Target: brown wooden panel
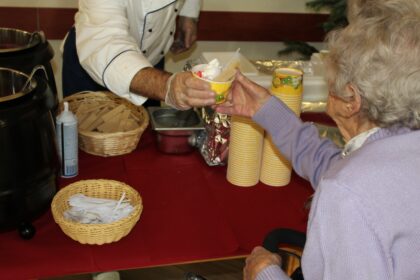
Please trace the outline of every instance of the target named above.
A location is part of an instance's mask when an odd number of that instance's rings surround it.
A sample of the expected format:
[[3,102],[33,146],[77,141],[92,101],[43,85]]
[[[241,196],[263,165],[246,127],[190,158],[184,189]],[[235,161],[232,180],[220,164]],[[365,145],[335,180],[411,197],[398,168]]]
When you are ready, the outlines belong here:
[[52,8],[43,8],[39,10],[39,23],[40,29],[44,31],[48,39],[63,39],[68,31],[74,23],[74,16],[77,10],[76,9]]
[[32,8],[16,8],[2,7],[0,10],[0,27],[14,28],[32,32],[37,30],[37,17],[36,13],[37,13],[36,9]]
[[327,20],[328,15],[318,14],[271,13],[217,12],[211,12],[205,11],[200,14],[199,31],[199,40],[234,41],[283,41],[287,40],[308,41],[316,42],[323,41],[325,33],[320,25]]
[[[323,41],[325,35],[320,25],[327,20],[328,15],[322,14],[275,13],[230,12],[224,12],[202,11],[200,17],[198,39],[212,41],[279,41],[292,40],[318,42]],[[74,15],[78,9],[56,8],[10,8],[0,7],[0,26],[18,28],[29,31],[40,30],[44,31],[48,39],[62,39],[68,30],[74,23]],[[37,15],[38,14],[39,22],[37,25]]]

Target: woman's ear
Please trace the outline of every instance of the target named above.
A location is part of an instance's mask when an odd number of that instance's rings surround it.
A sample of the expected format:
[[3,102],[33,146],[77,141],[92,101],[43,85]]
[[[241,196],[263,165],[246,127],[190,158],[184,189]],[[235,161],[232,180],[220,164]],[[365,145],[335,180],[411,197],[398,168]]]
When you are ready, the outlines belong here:
[[347,84],[345,88],[345,90],[347,94],[346,95],[352,97],[347,101],[346,102],[346,112],[348,116],[352,116],[359,113],[361,109],[362,101],[362,99],[357,88],[353,85],[351,84]]

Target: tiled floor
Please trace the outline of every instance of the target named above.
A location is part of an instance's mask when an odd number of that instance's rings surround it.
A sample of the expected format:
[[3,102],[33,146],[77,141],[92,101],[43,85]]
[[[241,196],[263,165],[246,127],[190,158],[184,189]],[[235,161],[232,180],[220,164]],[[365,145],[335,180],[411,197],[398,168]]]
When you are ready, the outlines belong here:
[[[234,259],[232,260],[228,260],[199,263],[150,268],[132,270],[120,271],[121,280],[157,280],[155,279],[164,280],[184,280],[187,272],[192,272],[197,273],[203,276],[208,280],[240,280],[243,278],[242,271],[244,264],[244,259]],[[85,274],[83,275],[76,275],[43,279],[39,280],[90,280],[92,279],[91,275]]]

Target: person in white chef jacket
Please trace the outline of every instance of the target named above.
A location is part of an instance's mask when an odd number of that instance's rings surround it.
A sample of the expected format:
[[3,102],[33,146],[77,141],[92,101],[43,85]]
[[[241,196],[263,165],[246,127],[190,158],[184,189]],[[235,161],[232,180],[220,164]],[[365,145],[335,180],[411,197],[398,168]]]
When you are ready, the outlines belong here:
[[62,76],[64,97],[82,91],[94,91],[107,89],[129,100],[137,105],[143,105],[148,99],[165,101],[168,105],[181,110],[215,104],[214,94],[210,89],[209,84],[193,77],[190,72],[169,73],[163,70],[164,56],[170,50],[176,54],[191,48],[197,37],[197,23],[201,6],[203,0],[79,0],[79,9],[75,16],[75,24],[66,37],[63,47],[63,67]]
[[[196,106],[198,107],[215,104],[215,97],[209,84],[193,77],[190,72],[169,73],[163,70],[164,57],[170,50],[175,54],[188,50],[193,44],[197,37],[197,23],[201,6],[203,0],[79,0],[79,7],[75,17],[75,23],[67,35],[63,47],[63,67],[62,71],[63,93],[64,97],[82,91],[89,91],[108,90],[128,100],[137,105],[143,105],[148,100],[162,100],[176,109],[185,110]],[[93,276],[95,280],[109,280],[120,279],[117,271],[100,273]]]

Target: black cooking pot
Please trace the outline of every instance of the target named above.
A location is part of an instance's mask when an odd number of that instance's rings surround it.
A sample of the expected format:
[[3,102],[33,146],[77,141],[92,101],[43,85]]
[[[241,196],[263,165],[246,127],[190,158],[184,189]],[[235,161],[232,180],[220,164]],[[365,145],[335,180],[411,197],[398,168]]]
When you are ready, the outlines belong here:
[[58,105],[57,89],[56,87],[53,70],[51,65],[51,61],[54,55],[54,51],[49,43],[46,39],[44,33],[41,31],[32,33],[18,29],[6,28],[0,28],[0,67],[11,68],[29,74],[36,65],[43,65],[47,73],[48,81],[49,86],[53,93],[55,98],[55,107],[59,106]]
[[29,84],[23,89],[25,82],[30,78],[25,73],[7,68],[0,68],[0,230],[20,229],[22,237],[29,237],[33,236],[31,222],[49,208],[50,203],[57,189],[56,182],[58,171],[57,151],[55,141],[55,133],[53,117],[51,112],[55,104],[55,97],[41,71],[37,72],[30,80]]

